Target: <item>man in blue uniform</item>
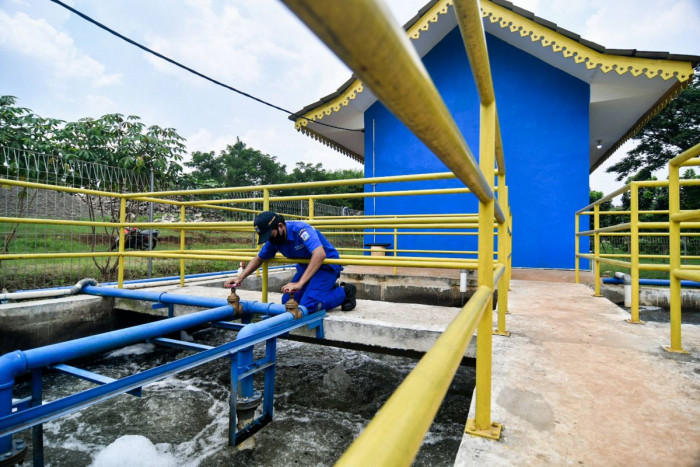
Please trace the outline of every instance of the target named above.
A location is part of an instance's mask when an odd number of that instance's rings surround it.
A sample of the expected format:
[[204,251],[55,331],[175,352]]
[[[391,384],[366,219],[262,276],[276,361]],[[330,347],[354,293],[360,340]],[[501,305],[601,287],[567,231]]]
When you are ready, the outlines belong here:
[[282,303],[287,303],[291,294],[299,304],[306,307],[311,312],[322,310],[330,310],[340,305],[343,311],[350,311],[356,307],[356,286],[342,282],[339,287],[336,282],[343,267],[336,264],[324,264],[324,259],[339,259],[339,253],[324,236],[307,223],[300,221],[285,222],[284,217],[271,211],[264,211],[255,218],[254,226],[259,238],[258,244],[264,244],[258,255],[251,259],[245,269],[236,277],[226,281],[225,286],[239,287],[244,279],[259,268],[264,261],[274,258],[278,251],[289,259],[309,259],[308,264],[296,264],[296,272],[291,281],[282,287]]

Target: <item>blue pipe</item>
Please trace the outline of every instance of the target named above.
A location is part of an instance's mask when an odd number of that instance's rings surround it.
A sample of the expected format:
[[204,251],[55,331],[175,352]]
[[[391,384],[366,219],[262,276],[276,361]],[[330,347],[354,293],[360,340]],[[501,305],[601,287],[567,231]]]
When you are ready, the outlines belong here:
[[[227,299],[223,298],[215,298],[174,294],[167,292],[157,292],[142,290],[137,290],[108,288],[96,286],[85,286],[82,291],[87,294],[101,296],[123,298],[148,301],[166,304],[172,304],[210,308],[225,306],[229,305]],[[243,313],[270,315],[278,315],[286,312],[284,305],[280,304],[241,300],[241,304]]]
[[[666,279],[639,279],[639,284],[642,285],[660,286],[664,286],[668,287],[670,284],[670,280]],[[700,288],[700,282],[698,282],[687,280],[681,280],[681,287],[696,288]],[[604,278],[602,283],[611,284],[623,284],[623,280],[616,278]]]
[[[122,283],[126,284],[147,283],[174,280],[179,280],[181,276],[170,276],[157,278],[129,280]],[[205,273],[189,274],[184,276],[185,279],[232,274],[237,272],[237,270],[233,270],[229,271],[223,271],[211,273]],[[59,286],[61,287],[46,288],[38,289],[20,290],[16,292],[31,292],[41,290],[59,290],[69,288],[72,286]],[[279,266],[270,266],[268,270],[287,268],[293,267],[295,265],[283,265]],[[100,284],[101,286],[117,285],[119,282],[104,282]]]

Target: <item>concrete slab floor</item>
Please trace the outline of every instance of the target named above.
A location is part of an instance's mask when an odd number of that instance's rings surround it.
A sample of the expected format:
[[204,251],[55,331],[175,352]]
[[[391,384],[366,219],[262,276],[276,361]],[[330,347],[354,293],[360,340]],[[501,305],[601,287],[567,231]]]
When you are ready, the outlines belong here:
[[[592,297],[591,289],[581,284],[512,280],[507,327],[511,337],[493,336],[492,420],[505,425],[500,442],[465,435],[454,465],[700,465],[700,326],[683,324],[682,329],[683,347],[689,355],[669,354],[660,347],[670,344],[670,324],[650,322],[644,325],[634,325],[624,322],[630,315],[606,299]],[[475,415],[474,397],[469,418]]]

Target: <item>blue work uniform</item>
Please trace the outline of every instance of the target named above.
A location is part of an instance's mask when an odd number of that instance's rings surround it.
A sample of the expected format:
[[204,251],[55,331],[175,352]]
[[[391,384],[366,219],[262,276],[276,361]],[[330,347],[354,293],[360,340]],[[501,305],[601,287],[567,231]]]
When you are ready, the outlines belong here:
[[[328,259],[339,259],[339,253],[323,235],[308,224],[301,221],[286,221],[287,236],[286,241],[280,245],[267,241],[258,253],[258,257],[263,260],[272,259],[279,250],[288,259],[309,259],[316,248],[323,247]],[[336,264],[322,264],[320,268],[300,290],[294,293],[295,300],[311,312],[322,310],[330,310],[342,304],[345,299],[345,290],[335,284],[343,268]],[[295,275],[290,282],[297,282],[305,272],[309,264],[297,264]],[[289,294],[285,293],[282,298],[282,303],[286,303],[289,299]]]

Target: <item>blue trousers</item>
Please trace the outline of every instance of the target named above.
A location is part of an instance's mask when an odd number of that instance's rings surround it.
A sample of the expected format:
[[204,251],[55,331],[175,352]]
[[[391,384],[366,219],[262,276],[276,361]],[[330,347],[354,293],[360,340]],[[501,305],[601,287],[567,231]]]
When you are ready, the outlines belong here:
[[[322,265],[320,269],[314,274],[309,282],[300,290],[294,293],[295,300],[301,305],[306,307],[310,313],[322,310],[330,310],[342,304],[345,299],[345,290],[341,287],[336,287],[336,282],[340,274],[327,265]],[[297,271],[290,282],[297,282],[301,277],[307,268],[307,264],[296,264]],[[286,293],[281,297],[283,305],[289,300],[290,294]]]

